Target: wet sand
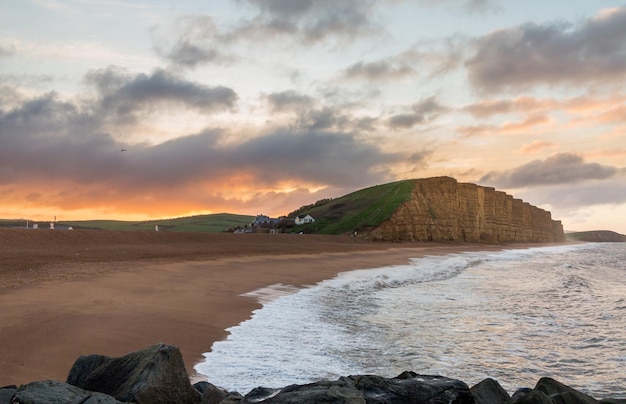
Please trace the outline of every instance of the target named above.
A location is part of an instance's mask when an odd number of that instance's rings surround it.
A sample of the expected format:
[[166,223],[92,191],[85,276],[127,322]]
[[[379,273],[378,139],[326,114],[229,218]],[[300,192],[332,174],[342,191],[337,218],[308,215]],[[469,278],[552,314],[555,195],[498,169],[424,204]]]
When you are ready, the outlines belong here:
[[343,236],[219,234],[192,233],[29,230],[0,229],[0,385],[21,384],[36,380],[52,379],[64,381],[71,366],[79,355],[96,354],[119,356],[160,342],[180,347],[190,376],[195,379],[193,367],[210,348],[213,342],[227,337],[225,329],[246,320],[260,304],[252,298],[240,295],[269,285],[282,284],[300,287],[311,285],[345,271],[406,263],[409,258],[467,251],[490,251],[532,245],[484,245],[417,243],[374,243]]

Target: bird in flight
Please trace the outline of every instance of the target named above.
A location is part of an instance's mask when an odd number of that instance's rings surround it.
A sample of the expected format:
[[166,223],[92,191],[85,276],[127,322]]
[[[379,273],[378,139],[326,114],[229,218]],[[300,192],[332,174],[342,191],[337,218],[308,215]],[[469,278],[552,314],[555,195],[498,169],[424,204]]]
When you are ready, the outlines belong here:
[[121,152],[125,152],[127,150],[125,149],[121,149]]

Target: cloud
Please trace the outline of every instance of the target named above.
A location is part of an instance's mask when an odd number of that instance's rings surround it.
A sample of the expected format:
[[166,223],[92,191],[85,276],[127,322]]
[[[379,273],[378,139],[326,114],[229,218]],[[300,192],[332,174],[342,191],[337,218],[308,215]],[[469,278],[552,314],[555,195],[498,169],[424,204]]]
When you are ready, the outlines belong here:
[[340,2],[332,0],[239,0],[259,10],[258,16],[240,27],[239,32],[246,32],[250,27],[260,33],[267,33],[295,35],[304,43],[313,43],[322,42],[331,38],[353,39],[364,34],[370,34],[379,30],[372,20],[375,2],[371,0],[345,0]]
[[243,18],[229,26],[218,27],[212,17],[207,15],[197,15],[180,17],[169,29],[159,25],[153,29],[154,48],[159,55],[176,66],[191,68],[208,63],[231,63],[239,58],[232,52],[234,44],[264,42],[264,46],[268,46],[268,41],[277,40],[295,41],[300,44],[312,45],[322,43],[341,44],[358,39],[364,35],[371,35],[382,31],[374,21],[376,1],[372,0],[344,0],[340,2],[329,0],[239,0],[239,2],[249,6],[256,14],[249,18]]
[[476,13],[490,11],[499,11],[501,8],[496,0],[418,0],[419,3],[430,6],[446,6],[460,9],[469,12]]
[[415,125],[429,121],[436,118],[440,114],[448,110],[448,108],[440,104],[434,95],[430,97],[426,98],[419,102],[412,105],[410,113],[400,114],[391,116],[388,121],[389,126],[393,128],[411,128]]
[[355,102],[347,102],[341,98],[346,96],[346,91],[339,96],[328,88],[328,92],[320,99],[292,90],[267,94],[264,97],[268,104],[270,112],[280,114],[279,118],[284,120],[285,116],[290,119],[289,124],[292,129],[308,131],[332,130],[351,133],[356,132],[373,130],[378,119],[370,116],[361,116],[354,112]]
[[227,64],[232,62],[237,58],[226,51],[220,45],[219,31],[212,17],[205,15],[192,16],[182,16],[175,21],[170,29],[165,32],[163,28],[154,27],[152,31],[155,52],[162,57],[177,66],[192,68],[202,64],[211,63]]
[[561,103],[553,99],[541,99],[525,96],[520,96],[513,99],[500,99],[480,101],[476,103],[464,106],[461,110],[469,113],[475,117],[480,119],[487,118],[492,116],[513,113],[524,113],[540,111],[562,107]]
[[511,170],[499,172],[491,172],[481,178],[479,183],[506,189],[563,184],[575,184],[592,180],[606,180],[621,172],[617,167],[607,166],[596,163],[586,163],[581,156],[570,153],[560,153],[543,160],[536,160]]
[[496,31],[475,40],[476,53],[465,64],[472,86],[486,91],[499,91],[507,89],[544,84],[549,85],[569,83],[593,83],[624,79],[626,75],[626,8],[618,8],[577,24],[560,22],[556,23],[536,24],[532,23]]
[[300,110],[304,108],[308,108],[313,105],[314,101],[311,97],[299,93],[293,90],[288,90],[286,91],[268,94],[266,98],[269,103],[272,110],[276,112],[287,111]]
[[345,71],[345,78],[360,78],[368,80],[383,80],[401,78],[414,74],[415,70],[407,64],[389,60],[380,60],[372,62],[358,62],[348,67]]
[[522,154],[532,154],[545,149],[555,147],[556,145],[555,143],[547,141],[542,141],[538,140],[527,144],[522,145],[521,149],[520,150]]
[[0,58],[3,58],[13,56],[16,52],[15,47],[12,45],[8,46],[4,46],[0,45]]
[[160,105],[175,104],[186,108],[205,113],[231,109],[235,107],[237,100],[237,94],[230,88],[221,86],[211,87],[195,82],[186,81],[162,69],[156,69],[150,74],[141,73],[133,75],[118,67],[110,66],[104,69],[92,70],[85,77],[85,82],[97,90],[99,101],[99,107],[105,115],[114,117],[119,122],[134,122],[138,112],[152,109]]
[[[30,100],[13,109],[0,111],[0,190],[20,189],[25,191],[23,204],[30,206],[41,200],[71,209],[97,206],[116,211],[127,211],[126,203],[141,212],[140,204],[154,204],[165,210],[168,204],[196,208],[213,201],[219,202],[219,206],[227,206],[226,200],[240,207],[257,192],[263,194],[280,188],[282,183],[297,184],[303,189],[312,184],[322,185],[331,189],[352,189],[389,180],[392,176],[389,169],[396,163],[411,159],[408,154],[385,152],[375,144],[361,141],[356,134],[331,130],[324,123],[338,119],[317,109],[320,115],[310,126],[298,128],[274,128],[245,140],[235,141],[232,133],[217,129],[208,129],[198,133],[185,135],[159,144],[128,144],[114,138],[105,129],[104,123],[93,109],[61,99],[54,92]],[[99,84],[110,83],[114,95],[129,82],[116,83],[115,75]],[[36,194],[42,195],[39,199],[32,197]],[[228,196],[223,195],[230,188]]]

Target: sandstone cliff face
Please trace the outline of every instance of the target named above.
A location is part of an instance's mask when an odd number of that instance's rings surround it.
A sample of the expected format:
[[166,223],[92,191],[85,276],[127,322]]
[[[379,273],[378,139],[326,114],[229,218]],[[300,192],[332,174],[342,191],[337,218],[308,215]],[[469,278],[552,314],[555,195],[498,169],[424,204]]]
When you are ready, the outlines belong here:
[[520,242],[558,242],[565,241],[563,229],[561,222],[552,220],[550,212],[538,208],[495,189],[468,183],[458,183],[455,179],[447,177],[436,177],[416,181],[410,200],[402,205],[389,220],[369,233],[368,237],[375,240],[396,241],[478,242],[493,243]]

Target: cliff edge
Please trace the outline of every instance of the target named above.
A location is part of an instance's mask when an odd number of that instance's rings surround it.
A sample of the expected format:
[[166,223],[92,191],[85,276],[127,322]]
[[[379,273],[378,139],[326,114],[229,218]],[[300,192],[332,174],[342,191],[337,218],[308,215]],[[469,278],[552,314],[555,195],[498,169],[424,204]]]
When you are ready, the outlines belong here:
[[565,238],[562,223],[551,218],[551,213],[490,187],[484,187],[469,183],[460,183],[449,177],[436,177],[414,180],[414,185],[409,198],[395,210],[389,219],[367,233],[367,238],[382,241],[417,241],[503,243],[514,242],[564,242]]

